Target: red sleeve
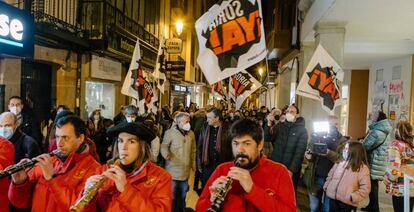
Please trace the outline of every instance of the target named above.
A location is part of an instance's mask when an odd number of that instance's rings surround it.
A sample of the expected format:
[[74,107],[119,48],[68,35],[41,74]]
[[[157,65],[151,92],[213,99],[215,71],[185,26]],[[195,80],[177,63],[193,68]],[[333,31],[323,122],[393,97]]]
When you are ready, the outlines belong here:
[[200,197],[199,198],[196,205],[196,212],[204,212],[211,207],[210,195],[210,191],[209,188],[212,184],[214,181],[214,180],[223,175],[221,172],[221,166],[217,167],[210,177],[205,186]]
[[[63,208],[70,208],[71,204],[76,202],[80,192],[83,190],[83,186],[84,186],[87,179],[95,173],[96,169],[100,166],[94,159],[90,158],[88,162],[80,164],[81,165],[87,165],[91,167],[87,170],[87,171],[83,177],[82,181],[75,187],[71,187],[66,184],[62,181],[57,178],[53,179],[48,182],[48,187],[50,191],[53,195],[51,195],[59,205]],[[80,167],[75,168],[79,170]]]
[[154,190],[155,192],[149,196],[149,194],[144,193],[129,183],[126,184],[125,190],[118,195],[114,197],[116,199],[127,209],[132,212],[141,211],[149,211],[166,212],[170,212],[172,208],[172,180],[171,176],[167,173],[163,174],[165,175],[160,176],[160,180]]
[[13,164],[14,158],[14,147],[12,143],[6,140],[0,138],[0,170],[2,170],[7,167]]
[[279,172],[278,180],[272,179],[277,185],[271,186],[278,189],[270,196],[266,191],[255,184],[253,184],[252,190],[248,193],[245,194],[245,198],[255,206],[259,211],[266,212],[296,212],[296,205],[295,194],[292,181],[288,173],[287,168],[283,167],[284,168],[279,168],[278,172]]
[[39,177],[43,176],[40,167],[36,166],[30,170],[27,174],[28,174],[28,179],[27,181],[21,184],[17,185],[12,182],[11,183],[9,189],[8,196],[11,203],[18,208],[29,208],[31,207],[32,199],[32,195],[34,186],[37,182],[39,178]]

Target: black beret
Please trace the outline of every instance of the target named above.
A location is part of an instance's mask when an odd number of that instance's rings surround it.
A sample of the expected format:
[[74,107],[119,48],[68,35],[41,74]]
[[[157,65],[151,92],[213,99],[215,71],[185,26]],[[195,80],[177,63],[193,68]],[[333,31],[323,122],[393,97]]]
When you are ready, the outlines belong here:
[[143,124],[134,122],[129,123],[127,122],[123,122],[113,127],[108,129],[107,132],[108,136],[113,137],[117,137],[121,132],[125,132],[130,134],[135,135],[140,139],[144,140],[149,143],[156,137],[155,133],[149,128]]

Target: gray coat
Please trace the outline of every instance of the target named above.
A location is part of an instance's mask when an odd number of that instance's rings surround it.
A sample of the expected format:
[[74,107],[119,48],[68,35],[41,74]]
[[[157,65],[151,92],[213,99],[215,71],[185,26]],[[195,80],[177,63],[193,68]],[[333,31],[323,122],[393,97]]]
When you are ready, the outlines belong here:
[[189,179],[190,169],[195,167],[196,145],[194,133],[191,131],[187,132],[185,136],[179,129],[178,131],[178,126],[174,126],[165,132],[163,141],[161,145],[161,153],[164,158],[170,157],[170,160],[166,160],[165,168],[171,175],[173,180],[178,180],[183,181]]

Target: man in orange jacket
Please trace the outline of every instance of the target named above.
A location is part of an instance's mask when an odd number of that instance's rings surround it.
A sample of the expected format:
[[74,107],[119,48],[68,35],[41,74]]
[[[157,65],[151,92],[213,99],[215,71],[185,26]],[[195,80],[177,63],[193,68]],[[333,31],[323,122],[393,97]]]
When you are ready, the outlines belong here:
[[[0,136],[0,170],[4,170],[7,167],[13,164],[14,158],[14,148],[13,144],[4,138]],[[6,191],[8,190],[9,184],[9,179],[7,178],[2,178],[4,179],[0,179],[0,207],[0,211],[4,212],[8,212],[9,210],[9,206],[8,202],[9,202]]]
[[[285,212],[296,212],[295,194],[294,193],[292,181],[285,166],[267,159],[261,152],[263,148],[263,131],[258,123],[249,119],[241,119],[232,125],[230,131],[230,136],[232,140],[232,150],[236,162],[227,162],[218,166],[209,179],[196,205],[196,211],[203,212],[210,208],[214,211],[240,211]],[[222,196],[224,187],[230,188],[226,196]],[[229,186],[225,184],[231,183]]]
[[132,123],[121,123],[112,128],[108,129],[108,135],[112,137],[118,137],[114,145],[113,161],[120,161],[120,165],[105,165],[98,171],[99,175],[92,176],[86,181],[85,188],[86,192],[105,176],[107,179],[103,187],[99,191],[96,198],[84,209],[95,211],[111,211],[116,212],[120,211],[143,212],[151,211],[164,212],[170,212],[172,208],[172,179],[170,174],[163,169],[151,163],[150,143],[155,137],[155,133],[143,124],[131,122]]
[[35,158],[38,162],[33,169],[26,171],[23,170],[12,175],[12,182],[9,189],[9,200],[16,208],[27,208],[31,207],[33,212],[42,212],[49,211],[51,212],[68,211],[70,206],[75,203],[78,195],[81,191],[86,180],[89,176],[93,175],[95,171],[100,165],[89,152],[89,148],[84,140],[86,127],[83,121],[77,116],[72,115],[61,118],[56,124],[56,132],[57,148],[59,152],[55,157],[48,154],[41,155]]

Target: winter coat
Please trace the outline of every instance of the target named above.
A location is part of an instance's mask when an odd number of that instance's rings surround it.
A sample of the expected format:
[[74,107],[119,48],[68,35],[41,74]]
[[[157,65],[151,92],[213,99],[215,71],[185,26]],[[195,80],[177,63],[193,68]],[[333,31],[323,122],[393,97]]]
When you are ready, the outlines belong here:
[[30,159],[34,157],[39,155],[41,152],[37,142],[31,137],[26,134],[19,129],[16,129],[16,130],[10,140],[13,143],[15,151],[14,159],[14,163],[18,163],[21,159],[25,158],[29,158]]
[[11,183],[9,190],[8,197],[12,204],[18,208],[32,208],[32,212],[67,212],[71,206],[75,203],[79,193],[81,192],[88,177],[92,176],[95,172],[96,169],[100,167],[99,163],[90,155],[88,147],[81,153],[72,153],[63,163],[58,157],[54,156],[52,158],[53,165],[55,173],[54,177],[49,181],[44,178],[40,166],[36,166],[28,172],[28,179],[23,183],[18,185]]
[[387,162],[387,152],[388,146],[392,138],[391,139],[390,133],[392,129],[390,122],[386,119],[385,119],[370,125],[368,134],[364,140],[363,144],[368,154],[369,165],[370,167],[371,179],[376,180],[382,180],[385,173]]
[[357,207],[359,202],[365,199],[369,195],[371,187],[369,172],[369,168],[365,165],[362,166],[358,172],[353,172],[351,168],[345,168],[347,164],[346,160],[335,164],[330,171],[324,185],[324,190],[329,198],[341,201],[343,203]]
[[178,128],[178,126],[175,126],[166,131],[164,137],[163,141],[161,145],[161,153],[164,158],[171,158],[168,160],[166,159],[166,164],[165,168],[171,175],[173,180],[178,180],[183,181],[189,179],[190,169],[195,167],[196,144],[194,134],[191,130],[184,135]]
[[[13,164],[14,158],[14,147],[12,143],[8,141],[4,138],[0,137],[0,170],[4,170],[7,167]],[[6,177],[2,179],[0,179],[0,207],[0,211],[4,212],[8,212],[9,210],[9,202],[7,194],[7,192],[9,188],[9,179],[10,178]]]
[[272,138],[273,146],[273,150],[271,159],[276,162],[282,163],[284,165],[293,173],[299,173],[307,145],[308,136],[307,131],[305,127],[305,122],[304,118],[300,117],[293,123],[287,121],[278,123],[273,127],[272,131],[273,133]]
[[[265,156],[261,156],[259,163],[250,173],[253,183],[252,190],[248,193],[246,193],[237,180],[234,180],[228,193],[222,204],[222,211],[237,211],[254,212],[258,211],[265,212],[296,212],[296,207],[295,194],[292,181],[289,175],[286,167],[281,164],[268,160]],[[234,166],[233,162],[227,162],[218,166],[209,179],[196,205],[196,212],[204,212],[211,206],[210,197],[210,192],[209,188],[218,177],[227,175],[231,167]]]
[[[214,162],[216,159],[209,158],[210,165],[209,163],[208,166],[216,166],[224,162],[231,161],[233,158],[232,148],[231,144],[231,140],[229,134],[229,128],[230,126],[226,123],[222,122],[223,126],[221,138],[221,150],[218,156],[219,160],[219,161]],[[207,124],[203,129],[202,127],[199,137],[197,145],[197,167],[200,171],[204,168],[202,156],[203,150],[208,147],[204,147],[204,141],[207,136],[207,130],[210,126]]]
[[[119,192],[116,187],[114,182],[110,180],[107,180],[104,185],[99,191],[96,197],[92,203],[88,205],[88,211],[125,212],[129,211],[130,212],[170,212],[172,207],[172,183],[171,176],[163,169],[148,161],[144,166],[138,165],[136,169],[133,172],[126,175],[127,179],[127,183],[123,192]],[[97,174],[101,173],[109,168],[107,164],[98,169]]]
[[[409,144],[403,141],[398,140],[394,140],[390,145],[388,152],[388,160],[389,160],[386,171],[385,176],[384,183],[386,187],[386,193],[395,196],[404,196],[404,176],[407,168],[412,169],[414,168],[414,151],[413,147]],[[410,195],[414,197],[414,182],[410,181]]]
[[40,128],[40,126],[37,120],[28,114],[29,113],[22,112],[18,117],[18,122],[19,120],[20,124],[18,127],[22,132],[31,137],[35,140],[39,147],[41,144],[42,140],[42,136]]

